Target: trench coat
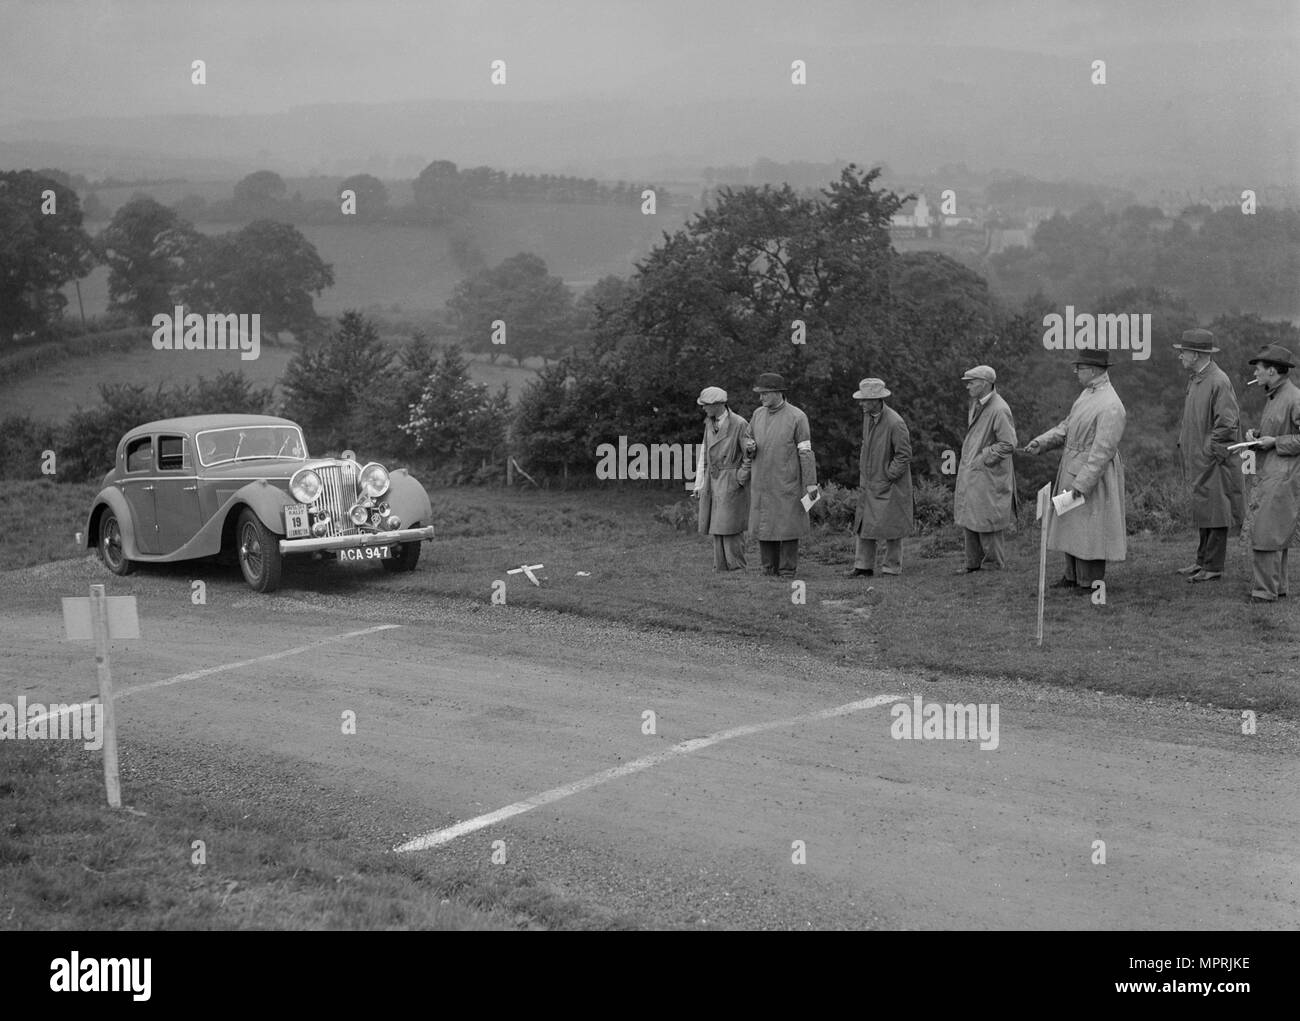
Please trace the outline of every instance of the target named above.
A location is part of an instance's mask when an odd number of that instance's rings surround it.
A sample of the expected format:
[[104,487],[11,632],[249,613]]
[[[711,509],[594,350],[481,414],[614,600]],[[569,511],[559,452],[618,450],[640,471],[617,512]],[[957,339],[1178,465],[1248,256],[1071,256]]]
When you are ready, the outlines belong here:
[[913,497],[910,466],[911,448],[909,431],[900,414],[883,404],[878,419],[873,425],[871,416],[864,413],[858,498],[853,531],[859,538],[881,540],[899,539],[911,534],[913,519]]
[[1123,561],[1126,557],[1126,521],[1124,467],[1118,448],[1126,421],[1126,412],[1107,375],[1097,377],[1079,394],[1066,420],[1036,438],[1042,449],[1064,448],[1056,482],[1056,495],[1067,489],[1081,491],[1087,502],[1064,515],[1051,514],[1047,532],[1049,549],[1087,560]]
[[1282,550],[1292,544],[1300,512],[1300,388],[1284,377],[1283,382],[1268,396],[1257,435],[1276,437],[1276,446],[1269,451],[1256,451],[1256,478],[1251,492],[1248,539],[1250,548],[1261,550]]
[[995,390],[984,404],[980,405],[964,439],[954,493],[954,520],[957,525],[975,532],[985,533],[1005,530],[1014,519],[1018,504],[1012,455],[1016,442],[1013,416],[1004,399]]
[[703,443],[704,454],[699,469],[706,477],[700,492],[698,511],[698,531],[702,534],[731,535],[743,532],[747,526],[749,511],[749,490],[745,488],[750,472],[749,458],[743,451],[743,441],[748,424],[743,417],[728,411],[726,418],[715,434],[711,420],[705,420]]
[[749,531],[758,541],[782,541],[802,538],[810,533],[809,517],[800,502],[808,486],[817,485],[816,462],[811,447],[810,430],[806,413],[786,401],[774,411],[760,405],[754,412],[745,435],[757,443],[751,464]]
[[1190,507],[1193,524],[1199,528],[1234,528],[1241,524],[1243,507],[1240,462],[1227,451],[1227,445],[1240,442],[1239,410],[1234,389],[1226,374],[1214,363],[1210,363],[1203,372],[1193,375],[1189,381],[1178,443],[1184,480],[1190,488]]

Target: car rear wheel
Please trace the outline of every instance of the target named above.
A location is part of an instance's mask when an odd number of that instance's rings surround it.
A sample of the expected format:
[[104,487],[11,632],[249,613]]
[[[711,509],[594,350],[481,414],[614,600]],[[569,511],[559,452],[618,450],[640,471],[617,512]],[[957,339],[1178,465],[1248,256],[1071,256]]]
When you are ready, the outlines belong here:
[[245,508],[240,515],[236,531],[237,551],[240,567],[246,582],[254,591],[266,593],[278,588],[281,580],[282,562],[278,537],[268,529],[251,509]]
[[97,549],[101,560],[110,572],[116,575],[123,576],[130,574],[134,569],[135,563],[128,559],[125,554],[120,524],[112,510],[105,510],[100,522]]
[[[393,557],[381,560],[382,568],[391,573],[404,573],[414,571],[420,556],[422,541],[415,541],[397,544],[393,549]],[[418,524],[412,527],[420,527]]]

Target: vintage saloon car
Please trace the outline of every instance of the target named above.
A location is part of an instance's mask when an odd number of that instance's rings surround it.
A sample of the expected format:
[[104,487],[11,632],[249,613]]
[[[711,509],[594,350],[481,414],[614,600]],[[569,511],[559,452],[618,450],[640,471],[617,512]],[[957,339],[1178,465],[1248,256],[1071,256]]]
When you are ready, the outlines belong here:
[[380,463],[360,463],[346,450],[341,458],[310,458],[300,427],[287,419],[267,416],[220,414],[169,419],[145,424],[126,434],[118,444],[115,469],[108,472],[90,510],[85,535],[109,570],[121,576],[132,572],[135,562],[170,562],[234,553],[249,586],[260,592],[272,592],[280,583],[283,556],[314,552],[349,562],[378,560],[388,571],[403,572],[415,569],[423,542],[433,539],[431,503],[422,485],[403,468],[389,473]]

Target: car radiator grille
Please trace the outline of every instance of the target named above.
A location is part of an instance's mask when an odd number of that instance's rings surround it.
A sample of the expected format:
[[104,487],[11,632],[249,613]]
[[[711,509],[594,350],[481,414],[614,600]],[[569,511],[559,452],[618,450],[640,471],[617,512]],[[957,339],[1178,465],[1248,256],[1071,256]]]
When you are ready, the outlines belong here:
[[358,530],[348,518],[348,512],[357,501],[357,485],[359,470],[355,463],[347,462],[342,466],[327,466],[316,470],[321,481],[322,489],[317,508],[330,516],[329,536],[352,534]]

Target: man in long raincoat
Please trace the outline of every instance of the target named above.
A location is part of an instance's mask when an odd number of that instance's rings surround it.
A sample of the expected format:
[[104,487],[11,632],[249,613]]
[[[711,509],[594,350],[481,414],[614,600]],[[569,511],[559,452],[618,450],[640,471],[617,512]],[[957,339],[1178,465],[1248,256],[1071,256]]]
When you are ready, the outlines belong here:
[[808,513],[800,503],[804,495],[818,492],[815,456],[812,450],[809,424],[805,413],[785,400],[786,382],[778,373],[762,373],[753,388],[760,396],[761,406],[755,410],[746,433],[745,450],[751,457],[749,532],[758,540],[763,573],[767,575],[793,575],[797,569],[798,540],[810,533]]
[[863,405],[863,437],[860,458],[859,496],[854,525],[856,544],[853,576],[871,576],[876,568],[878,543],[884,541],[885,549],[879,568],[882,574],[901,575],[902,538],[911,533],[914,510],[910,466],[912,456],[909,430],[899,414],[883,403],[891,393],[880,378],[862,379],[853,397]]
[[968,370],[962,377],[972,402],[968,414],[968,429],[963,442],[954,495],[954,522],[964,530],[965,566],[955,573],[964,574],[986,568],[999,570],[1004,567],[1004,532],[1014,519],[1018,505],[1012,456],[1016,443],[1014,421],[1010,408],[996,389],[996,372],[991,366],[981,365]]
[[1125,427],[1126,411],[1108,378],[1109,352],[1105,350],[1082,350],[1074,364],[1075,376],[1083,388],[1066,419],[1025,446],[1026,453],[1035,455],[1062,445],[1064,449],[1056,482],[1057,495],[1071,491],[1087,502],[1064,514],[1052,513],[1047,528],[1048,549],[1065,553],[1065,574],[1053,587],[1070,589],[1082,594],[1091,591],[1093,581],[1103,580],[1107,562],[1126,559],[1126,524],[1124,467],[1118,448]]
[[728,409],[728,394],[719,387],[704,388],[696,402],[706,413],[702,455],[692,496],[698,499],[698,532],[713,536],[714,567],[716,571],[742,570],[746,567],[745,534],[749,511],[749,490],[750,460],[744,451],[744,437],[748,424],[744,418]]
[[1250,545],[1253,551],[1253,585],[1250,597],[1252,602],[1272,602],[1287,595],[1287,553],[1300,513],[1300,390],[1289,378],[1289,370],[1297,364],[1291,351],[1279,345],[1267,345],[1250,363],[1267,397],[1259,429],[1247,431],[1247,439],[1257,440],[1256,480],[1251,497]]
[[1191,518],[1200,531],[1195,563],[1178,571],[1193,584],[1221,579],[1225,565],[1228,530],[1241,525],[1242,499],[1239,464],[1226,447],[1239,441],[1239,411],[1235,391],[1227,375],[1213,362],[1211,355],[1218,352],[1212,333],[1201,328],[1183,332],[1181,343],[1172,345],[1178,352],[1181,366],[1190,373],[1178,444],[1184,480],[1189,488]]

